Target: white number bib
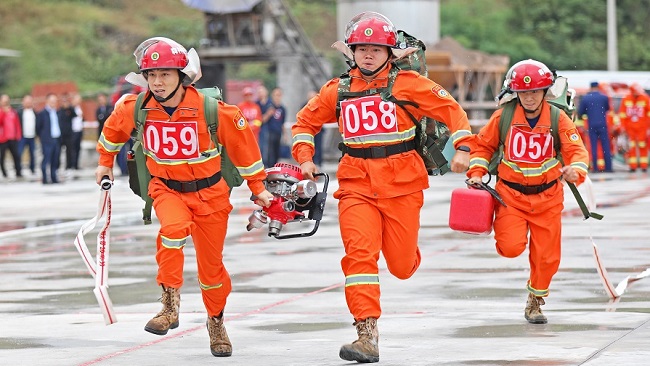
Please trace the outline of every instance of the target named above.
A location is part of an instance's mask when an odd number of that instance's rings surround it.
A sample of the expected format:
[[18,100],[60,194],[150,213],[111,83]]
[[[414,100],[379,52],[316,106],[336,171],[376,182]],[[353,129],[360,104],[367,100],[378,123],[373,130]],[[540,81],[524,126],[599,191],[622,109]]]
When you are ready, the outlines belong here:
[[540,163],[553,157],[553,137],[551,133],[534,133],[522,130],[516,127],[512,127],[508,143],[508,153],[507,160],[516,162],[535,163]]
[[144,147],[160,159],[173,160],[187,160],[199,157],[198,139],[198,131],[197,122],[183,122],[151,121],[149,120],[145,122],[143,139]]
[[343,128],[343,134],[345,139],[378,134],[398,132],[395,103],[383,101],[379,95],[363,97],[352,100],[346,100],[341,102],[341,112]]

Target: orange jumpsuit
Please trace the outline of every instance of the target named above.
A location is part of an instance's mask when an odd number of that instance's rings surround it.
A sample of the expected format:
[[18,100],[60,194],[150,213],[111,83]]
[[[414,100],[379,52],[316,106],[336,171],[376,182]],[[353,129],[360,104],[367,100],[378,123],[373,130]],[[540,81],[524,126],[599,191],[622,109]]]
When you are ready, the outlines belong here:
[[[559,181],[549,188],[540,193],[526,195],[506,185],[504,181],[516,183],[526,186],[535,186],[553,182],[561,177],[561,163],[556,159],[551,132],[550,107],[545,100],[536,127],[531,128],[520,105],[516,108],[510,129],[504,143],[504,158],[498,166],[498,179],[495,188],[508,207],[497,205],[494,226],[497,253],[505,257],[518,257],[529,246],[530,277],[527,283],[527,289],[537,297],[547,297],[552,278],[559,268],[561,253],[561,214],[564,198],[563,184]],[[559,133],[561,152],[565,164],[570,164],[577,172],[579,176],[577,183],[583,183],[588,170],[588,153],[573,122],[565,113],[561,113],[559,121]],[[499,119],[503,109],[499,109],[493,114],[488,122],[477,135],[471,155],[468,177],[481,177],[487,173],[488,163],[499,144]]]
[[[152,176],[148,189],[149,194],[153,199],[153,206],[161,225],[156,241],[158,270],[157,282],[167,287],[180,288],[183,284],[184,247],[188,237],[192,236],[198,267],[198,279],[206,309],[210,317],[219,315],[225,307],[227,297],[231,290],[231,279],[222,261],[229,212],[233,209],[229,199],[229,188],[224,179],[213,185],[195,192],[180,193],[167,187],[158,177],[187,182],[211,177],[220,170],[221,158],[213,143],[205,121],[203,95],[191,87],[187,87],[183,99],[171,116],[152,97],[145,106],[148,111],[144,131],[143,145],[147,160],[147,166]],[[250,147],[257,146],[254,136],[240,110],[235,106],[219,102],[218,113],[219,123],[217,133],[219,143],[225,146],[231,159],[247,182],[252,194],[260,194],[264,189],[263,179],[266,177],[259,150]],[[100,165],[112,167],[115,156],[135,128],[134,119],[134,109],[137,95],[128,95],[119,102],[105,124],[97,146]]]
[[[419,266],[421,257],[417,244],[420,221],[420,210],[423,204],[423,190],[429,187],[428,175],[422,159],[414,149],[383,158],[358,158],[345,154],[340,161],[337,173],[340,188],[333,194],[339,201],[339,223],[346,254],[340,263],[346,279],[345,290],[347,304],[355,320],[361,320],[371,317],[379,318],[381,313],[378,262],[381,250],[391,274],[403,280],[412,276]],[[382,101],[378,94],[343,101],[338,125],[346,146],[356,148],[393,145],[415,139],[415,125],[403,109],[390,102]],[[452,132],[451,139],[456,147],[471,139],[470,125],[465,112],[455,100],[439,85],[413,71],[400,71],[392,88],[392,94],[399,100],[409,100],[419,104],[419,109],[407,107],[416,118],[426,115],[445,122]],[[335,78],[322,87],[320,91],[297,115],[297,122],[292,128],[293,143],[292,155],[300,163],[311,161],[314,154],[314,137],[326,122],[336,121],[339,79]],[[382,70],[371,83],[363,80],[358,69],[350,70],[350,92],[387,87],[388,70]]]
[[250,101],[243,101],[237,105],[242,112],[247,121],[249,121],[249,125],[255,136],[257,141],[259,141],[259,136],[262,123],[262,114],[260,106],[256,102]]
[[649,126],[650,110],[650,98],[644,94],[634,96],[630,93],[622,99],[619,109],[619,114],[622,126],[629,138],[628,164],[630,169],[635,169],[639,167],[645,171],[648,166],[648,154],[647,135]]

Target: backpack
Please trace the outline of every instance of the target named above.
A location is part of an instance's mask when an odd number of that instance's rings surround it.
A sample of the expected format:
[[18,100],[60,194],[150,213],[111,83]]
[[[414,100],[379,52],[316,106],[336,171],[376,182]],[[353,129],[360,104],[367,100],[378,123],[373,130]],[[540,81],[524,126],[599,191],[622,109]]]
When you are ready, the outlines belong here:
[[[151,176],[146,165],[146,157],[143,150],[142,141],[147,112],[142,108],[147,91],[143,92],[138,95],[136,100],[134,120],[135,126],[131,138],[134,142],[127,161],[129,173],[129,184],[131,189],[134,193],[142,198],[145,203],[143,210],[143,220],[145,224],[151,224],[151,211],[153,200],[148,194],[148,186]],[[219,144],[217,137],[218,119],[218,101],[222,99],[220,90],[216,87],[200,89],[197,90],[204,95],[204,110],[205,118],[214,145],[220,150],[221,160],[221,169],[222,177],[232,191],[233,187],[240,186],[244,180],[237,169],[228,156],[225,147]]]
[[[561,111],[563,111],[573,120],[575,120],[575,107],[573,103],[574,92],[568,89],[568,84],[565,78],[559,76],[558,80],[565,84],[561,88],[560,96],[554,99],[547,100],[551,107],[551,131],[554,141],[554,149],[556,153],[556,158],[563,165],[560,148],[561,149],[558,130]],[[499,129],[500,135],[498,148],[494,153],[488,165],[488,173],[498,178],[498,167],[503,158],[504,141],[511,126],[512,120],[517,104],[517,99],[515,98],[502,105],[503,110],[499,120]]]
[[424,117],[418,121],[404,106],[408,105],[418,108],[418,104],[414,102],[396,99],[392,94],[392,87],[397,76],[399,70],[413,70],[424,76],[428,75],[425,57],[426,47],[422,41],[410,35],[402,30],[398,30],[397,44],[399,49],[405,49],[409,47],[415,47],[416,51],[392,62],[394,67],[389,71],[387,88],[374,89],[358,92],[350,92],[350,86],[351,80],[347,72],[340,76],[338,92],[338,100],[336,112],[338,121],[340,113],[340,102],[349,98],[379,94],[383,100],[390,101],[403,108],[416,126],[415,140],[416,150],[424,162],[429,175],[442,175],[450,170],[447,160],[442,152],[451,134],[447,125],[429,117]]

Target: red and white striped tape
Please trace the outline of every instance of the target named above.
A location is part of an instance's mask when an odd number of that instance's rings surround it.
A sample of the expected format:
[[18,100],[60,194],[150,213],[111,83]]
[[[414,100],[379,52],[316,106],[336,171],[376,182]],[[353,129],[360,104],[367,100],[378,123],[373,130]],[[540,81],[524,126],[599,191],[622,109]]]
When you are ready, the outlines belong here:
[[[112,184],[108,179],[102,180],[100,198],[97,213],[94,217],[87,222],[83,224],[76,237],[74,243],[86,266],[89,272],[95,279],[95,288],[92,290],[96,297],[102,312],[106,325],[114,324],[117,320],[113,308],[112,302],[108,294],[108,273],[109,253],[110,235],[109,228],[111,220],[111,209],[112,211],[110,189]],[[91,231],[104,216],[106,217],[104,224],[97,236],[97,241],[96,260],[94,260],[88,249],[84,239],[84,235]]]
[[[602,261],[598,251],[598,248],[594,241],[590,231],[589,238],[592,244],[593,253],[596,263],[596,268],[606,292],[612,301],[621,297],[630,284],[643,278],[650,276],[650,268],[635,276],[628,276],[615,287],[609,279],[606,268]],[[586,203],[589,211],[595,211],[597,206],[591,180],[587,177],[583,185],[585,187],[588,199]]]

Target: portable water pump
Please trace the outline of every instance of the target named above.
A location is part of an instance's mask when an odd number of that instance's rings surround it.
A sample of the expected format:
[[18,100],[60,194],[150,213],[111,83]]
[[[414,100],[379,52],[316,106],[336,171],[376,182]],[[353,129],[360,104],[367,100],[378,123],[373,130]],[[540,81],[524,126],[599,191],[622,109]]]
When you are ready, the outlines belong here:
[[[272,167],[265,169],[267,177],[264,182],[266,189],[274,196],[269,207],[264,207],[259,210],[255,210],[249,217],[249,223],[246,228],[249,232],[254,228],[260,228],[269,223],[268,236],[283,239],[311,236],[317,231],[323,212],[327,195],[327,189],[330,177],[325,173],[317,173],[313,176],[325,176],[325,181],[322,192],[318,192],[316,183],[311,180],[305,179],[299,167],[291,164],[277,163]],[[280,235],[283,226],[290,222],[300,222],[311,219],[315,222],[312,230],[308,232],[284,235]],[[257,197],[252,197],[253,201]]]

